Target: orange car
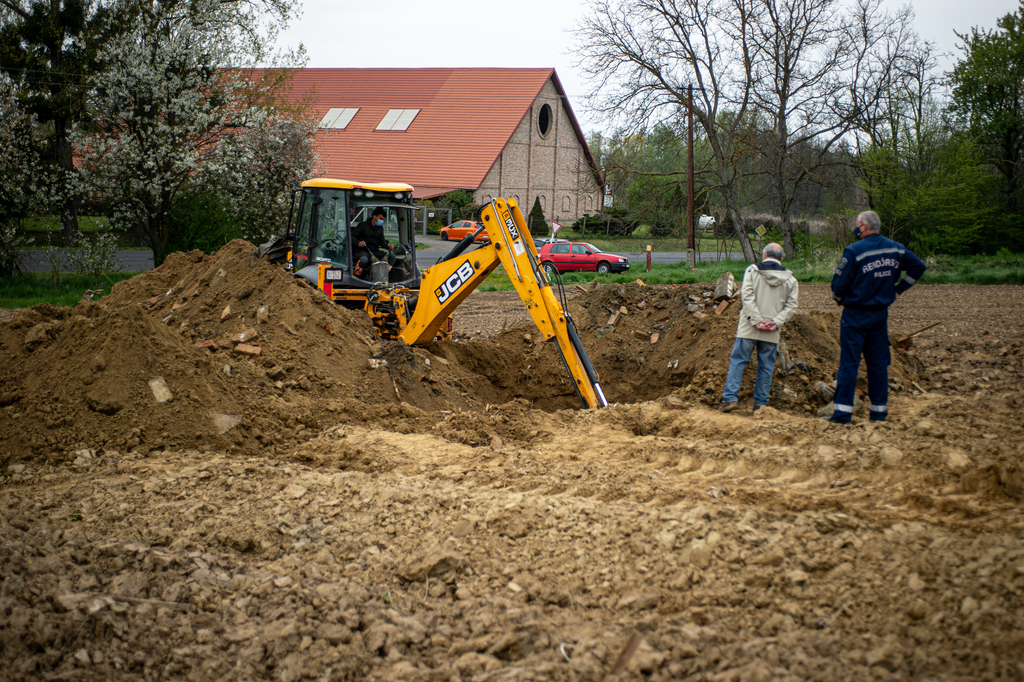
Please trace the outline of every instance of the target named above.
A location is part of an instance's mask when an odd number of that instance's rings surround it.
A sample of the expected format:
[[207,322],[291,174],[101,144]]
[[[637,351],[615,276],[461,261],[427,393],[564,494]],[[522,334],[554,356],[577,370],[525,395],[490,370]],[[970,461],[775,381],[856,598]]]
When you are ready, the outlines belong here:
[[[440,234],[442,241],[452,240],[457,241],[472,233],[482,226],[481,223],[473,221],[458,221],[443,228]],[[476,242],[485,241],[491,241],[485,229],[475,239]]]

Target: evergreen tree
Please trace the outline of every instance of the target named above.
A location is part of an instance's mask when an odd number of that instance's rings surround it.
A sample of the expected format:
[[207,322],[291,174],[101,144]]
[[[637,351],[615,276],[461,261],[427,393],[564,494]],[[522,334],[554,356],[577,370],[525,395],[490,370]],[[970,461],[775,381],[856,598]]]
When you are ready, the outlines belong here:
[[548,225],[542,209],[539,197],[536,197],[532,208],[527,219],[530,232],[532,236],[546,236],[548,233]]
[[97,47],[103,43],[103,32],[110,14],[109,8],[98,6],[90,0],[53,0],[49,2],[36,2],[29,0],[5,0],[2,4],[5,13],[0,19],[0,71],[17,85],[22,106],[49,130],[42,152],[42,159],[53,171],[47,185],[48,197],[60,213],[62,240],[65,246],[73,246],[77,238],[77,203],[79,196],[73,159],[72,137],[75,126],[86,120],[86,98],[90,87],[88,79],[95,69],[93,58]]

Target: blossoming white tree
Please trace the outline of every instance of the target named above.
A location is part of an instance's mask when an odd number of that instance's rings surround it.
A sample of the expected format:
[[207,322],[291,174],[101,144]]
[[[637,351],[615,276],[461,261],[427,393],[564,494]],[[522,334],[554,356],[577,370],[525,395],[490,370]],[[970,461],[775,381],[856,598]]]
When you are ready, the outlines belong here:
[[222,136],[216,151],[216,172],[211,177],[240,226],[242,237],[257,242],[285,231],[290,205],[290,190],[299,186],[301,182],[317,174],[318,156],[313,148],[317,121],[299,113],[263,108],[253,112],[246,128],[232,131]]
[[18,270],[18,256],[14,221],[24,215],[37,188],[40,179],[39,156],[33,143],[32,130],[32,116],[20,106],[14,84],[6,77],[0,76],[0,276],[8,276]]
[[[190,186],[238,181],[238,173],[253,173],[260,165],[246,148],[252,145],[246,132],[253,128],[263,136],[273,118],[274,94],[286,83],[287,71],[255,72],[254,68],[262,63],[285,67],[303,64],[303,51],[272,55],[270,51],[277,34],[297,9],[294,0],[268,0],[264,2],[234,2],[223,0],[130,0],[123,6],[131,24],[99,51],[102,69],[94,78],[90,107],[95,125],[77,141],[87,160],[84,167],[87,180],[110,200],[115,224],[136,229],[151,247],[157,264],[165,258],[171,229],[171,208]],[[272,189],[251,185],[250,190]]]

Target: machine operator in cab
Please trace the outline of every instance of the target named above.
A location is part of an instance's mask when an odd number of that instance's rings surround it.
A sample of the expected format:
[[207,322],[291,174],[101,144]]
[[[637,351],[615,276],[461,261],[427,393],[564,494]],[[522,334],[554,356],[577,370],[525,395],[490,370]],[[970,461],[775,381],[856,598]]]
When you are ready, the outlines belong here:
[[375,259],[393,264],[393,258],[389,252],[393,247],[385,237],[384,231],[385,209],[377,207],[373,210],[369,219],[358,223],[353,230],[353,238],[355,245],[353,252],[356,262],[354,272],[357,276],[369,270],[370,265]]

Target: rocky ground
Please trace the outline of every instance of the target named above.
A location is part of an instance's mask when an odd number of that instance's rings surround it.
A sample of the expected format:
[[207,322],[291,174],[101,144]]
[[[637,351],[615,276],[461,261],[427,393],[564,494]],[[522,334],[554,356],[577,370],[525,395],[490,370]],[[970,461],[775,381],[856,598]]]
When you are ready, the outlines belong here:
[[477,293],[456,313],[457,340],[416,349],[374,339],[369,323],[249,256],[253,247],[236,241],[213,257],[183,253],[98,300],[69,309],[36,307],[0,324],[0,679],[535,680],[987,680],[1024,679],[1024,456],[1022,409],[1024,287],[917,286],[891,309],[893,340],[940,321],[894,355],[890,422],[833,428],[816,417],[827,402],[816,387],[835,378],[838,315],[824,285],[801,286],[801,313],[785,331],[792,371],[777,370],[771,407],[751,414],[748,378],[737,414],[715,411],[736,324],[737,302],[716,314],[711,285],[647,287],[636,284],[571,289],[569,305],[613,407],[581,411],[553,348],[537,339],[514,293]]

